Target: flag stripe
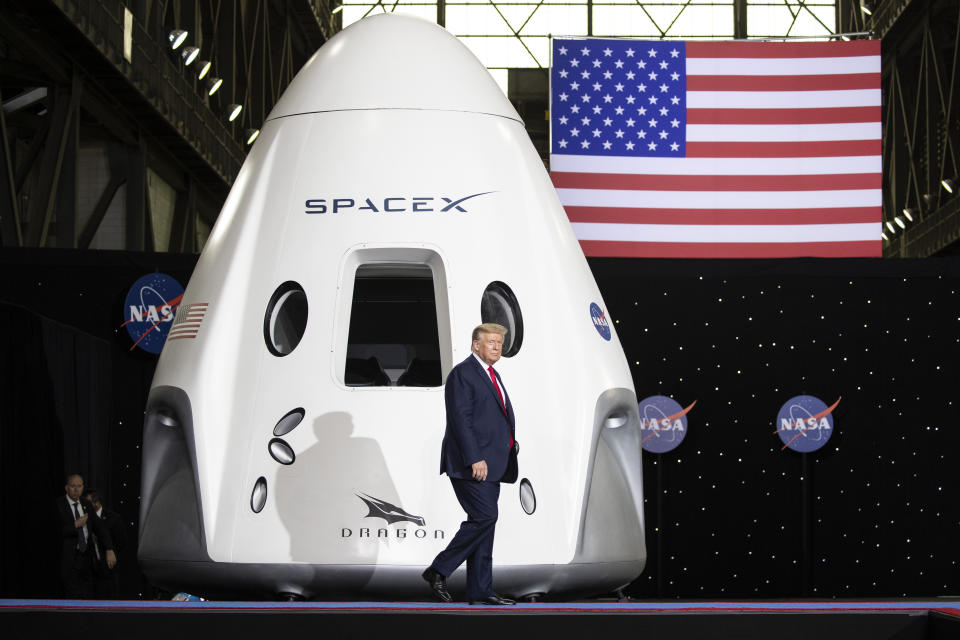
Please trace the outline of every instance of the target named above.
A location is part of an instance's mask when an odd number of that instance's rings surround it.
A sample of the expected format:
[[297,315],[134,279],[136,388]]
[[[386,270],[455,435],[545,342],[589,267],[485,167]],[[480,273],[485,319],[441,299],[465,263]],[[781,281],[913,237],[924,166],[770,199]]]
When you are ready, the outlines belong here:
[[580,241],[581,247],[585,255],[598,257],[645,258],[789,258],[797,256],[824,257],[880,257],[882,253],[880,242],[876,241],[843,242],[783,243],[742,242],[717,244],[684,243]]
[[578,189],[557,188],[557,192],[565,206],[596,206],[674,209],[704,208],[711,209],[784,209],[807,208],[835,208],[871,206],[881,206],[881,189],[810,191],[666,191],[644,190]]
[[740,76],[797,77],[811,75],[877,74],[880,66],[880,55],[867,56],[791,58],[787,57],[743,58],[729,57],[701,58],[688,55],[685,67],[688,76]]
[[750,158],[801,157],[879,155],[881,142],[877,140],[775,142],[691,142],[687,144],[687,157],[729,158],[733,157]]
[[776,76],[756,75],[734,76],[703,76],[687,75],[687,91],[817,91],[873,89],[880,84],[880,73],[862,73],[860,74],[832,75],[780,75]]
[[691,91],[687,93],[687,107],[692,109],[729,108],[737,109],[760,108],[795,108],[799,106],[815,108],[857,107],[874,106],[879,107],[881,103],[881,93],[879,89],[868,89],[807,91]]
[[663,174],[633,174],[627,173],[611,174],[552,172],[551,177],[556,188],[676,191],[748,191],[752,190],[773,191],[805,191],[867,189],[881,189],[882,175],[878,173],[811,175],[704,175],[694,176]]
[[863,207],[796,209],[663,209],[608,207],[590,207],[568,206],[565,210],[571,222],[585,222],[631,224],[657,224],[661,223],[702,225],[723,224],[755,225],[764,224],[807,224],[850,223],[876,223],[880,218],[880,207]]
[[808,124],[771,124],[687,125],[686,133],[688,143],[693,142],[793,142],[863,140],[881,140],[881,122],[860,123]]
[[634,242],[736,243],[748,238],[753,242],[780,243],[793,243],[839,241],[875,241],[880,231],[880,222],[866,223],[779,225],[702,225],[583,223],[571,223],[579,240]]
[[881,122],[881,106],[867,106],[865,107],[804,108],[789,108],[767,109],[754,108],[734,109],[687,109],[687,124],[801,124]]
[[880,54],[880,40],[858,40],[844,43],[830,42],[780,42],[774,43],[741,41],[735,42],[725,41],[686,42],[686,52],[688,58],[837,58],[867,56],[875,56]]
[[764,175],[810,175],[852,173],[876,173],[880,171],[881,159],[877,148],[876,155],[836,157],[798,158],[668,158],[642,157],[609,157],[566,155],[555,155],[551,157],[551,170],[558,172],[635,173],[647,173],[690,175],[736,175],[741,174]]

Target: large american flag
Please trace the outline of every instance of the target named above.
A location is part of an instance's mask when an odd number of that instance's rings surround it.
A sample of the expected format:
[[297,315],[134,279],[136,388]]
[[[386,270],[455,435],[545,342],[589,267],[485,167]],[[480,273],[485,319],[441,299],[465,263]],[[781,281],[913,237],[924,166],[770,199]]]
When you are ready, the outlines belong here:
[[881,256],[881,106],[879,40],[840,42],[698,42],[597,39],[553,39],[552,46],[551,91],[551,176],[584,252],[589,256],[628,257],[710,257]]

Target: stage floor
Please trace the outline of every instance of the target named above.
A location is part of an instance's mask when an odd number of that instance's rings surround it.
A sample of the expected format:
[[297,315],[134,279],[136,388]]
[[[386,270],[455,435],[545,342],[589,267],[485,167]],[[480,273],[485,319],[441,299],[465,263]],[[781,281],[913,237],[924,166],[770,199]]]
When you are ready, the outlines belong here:
[[436,634],[454,634],[459,638],[489,638],[497,633],[506,638],[529,634],[568,637],[625,632],[644,640],[652,638],[699,638],[850,640],[943,640],[960,638],[960,599],[928,600],[726,601],[600,601],[521,603],[509,608],[414,602],[239,602],[0,600],[0,622],[4,638],[34,640],[60,633],[101,638],[186,638],[228,635],[233,638],[268,638],[278,633],[319,634],[323,637],[432,637]]

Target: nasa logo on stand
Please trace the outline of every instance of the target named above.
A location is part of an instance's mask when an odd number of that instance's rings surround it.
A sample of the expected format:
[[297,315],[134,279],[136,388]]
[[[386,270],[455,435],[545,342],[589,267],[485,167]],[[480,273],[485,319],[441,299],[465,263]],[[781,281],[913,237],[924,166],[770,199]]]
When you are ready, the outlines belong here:
[[159,354],[163,348],[177,309],[183,297],[184,289],[174,278],[162,273],[152,273],[138,279],[129,290],[124,303],[124,325],[134,344],[131,349],[138,347],[152,354]]
[[611,341],[611,332],[609,324],[601,308],[595,303],[591,303],[590,308],[590,314],[594,326],[602,338],[607,341]]
[[696,400],[684,409],[681,405],[671,398],[657,395],[646,398],[638,404],[640,419],[641,441],[642,449],[652,453],[666,453],[677,447],[683,440],[687,432],[688,424],[686,415],[696,403]]
[[778,413],[777,420],[777,433],[784,444],[781,451],[787,448],[803,453],[813,452],[825,445],[832,435],[834,428],[832,412],[840,402],[840,397],[830,408],[820,399],[813,396],[801,395],[792,398],[783,404]]

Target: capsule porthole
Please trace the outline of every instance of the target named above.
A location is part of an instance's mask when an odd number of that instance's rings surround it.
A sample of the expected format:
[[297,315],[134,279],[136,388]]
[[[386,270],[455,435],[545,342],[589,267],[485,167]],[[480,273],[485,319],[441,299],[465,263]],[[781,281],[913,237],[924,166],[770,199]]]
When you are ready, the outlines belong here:
[[307,297],[303,289],[297,282],[287,281],[280,285],[273,294],[267,306],[264,318],[264,337],[267,348],[274,355],[280,357],[286,356],[296,348],[305,333],[308,313]]
[[533,514],[536,508],[536,497],[532,485],[528,479],[524,478],[520,483],[519,493],[521,506],[525,513],[529,515]]

